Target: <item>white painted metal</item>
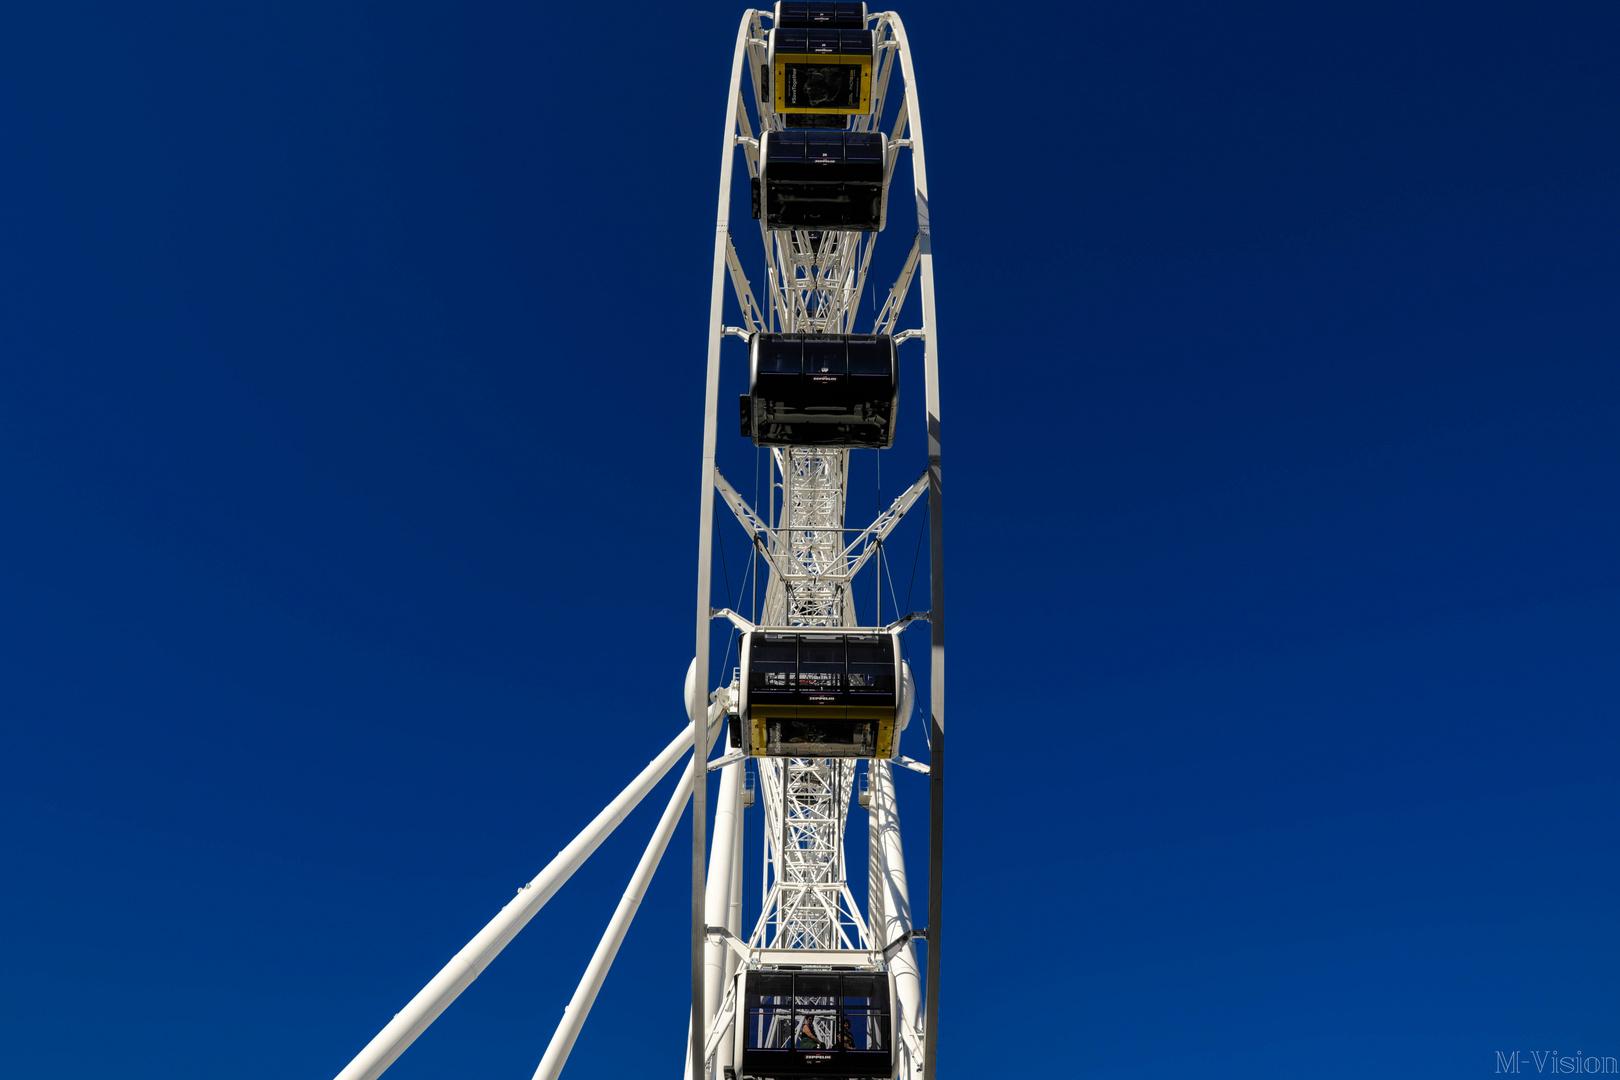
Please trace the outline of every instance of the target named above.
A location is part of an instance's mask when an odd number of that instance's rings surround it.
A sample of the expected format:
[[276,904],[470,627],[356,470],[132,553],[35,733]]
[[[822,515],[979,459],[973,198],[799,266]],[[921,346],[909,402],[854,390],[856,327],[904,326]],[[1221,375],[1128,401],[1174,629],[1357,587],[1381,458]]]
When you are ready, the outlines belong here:
[[[715,807],[714,834],[706,886],[705,909],[705,926],[727,926],[733,888],[731,877],[736,863],[735,854],[739,841],[742,761],[738,761],[722,769]],[[727,967],[727,950],[724,942],[706,939],[704,954],[705,1018],[711,1024],[720,1006],[720,999],[724,992]]]
[[935,1080],[942,925],[945,756],[945,631],[942,457],[937,329],[926,158],[913,60],[902,19],[890,11],[887,21],[901,66],[905,90],[903,114],[910,149],[918,232],[917,242],[925,352],[925,404],[930,485],[930,598],[931,677],[930,692],[930,805],[928,967],[925,992],[928,1005],[924,1031],[923,1080]]
[[[720,176],[712,267],[700,492],[695,624],[695,668],[704,686],[709,668],[709,634],[712,565],[713,503],[721,343],[724,336],[722,284],[727,274],[726,257],[731,245],[728,229],[732,172],[735,153],[743,56],[748,55],[750,31],[760,25],[756,13],[749,11],[740,19],[734,51],[721,151]],[[703,969],[705,889],[706,784],[695,784],[692,801],[691,924],[691,1028],[688,1048],[691,1080],[702,1080],[703,1048],[707,1036]],[[697,717],[703,710],[694,690],[687,709],[692,717],[691,743],[695,761],[705,760],[704,733]]]
[[775,880],[775,902],[768,940],[764,923],[749,944],[756,947],[785,948],[846,949],[867,946],[865,923],[853,905],[845,903],[847,875],[844,836],[854,783],[855,763],[849,760],[788,758],[759,760],[770,864]]
[[[532,880],[404,1007],[338,1075],[336,1080],[374,1080],[427,1028],[460,993],[471,983],[639,803],[690,747],[688,735],[678,736]],[[724,700],[709,709],[708,739],[717,738],[725,712]]]
[[[858,530],[812,524],[824,515],[825,507],[808,498],[809,510],[790,507],[793,519],[780,530],[767,524],[717,469],[715,473],[715,487],[746,532],[761,539],[772,577],[783,585],[785,592],[774,601],[779,604],[795,585],[803,586],[798,593],[847,596],[849,586],[916,502],[929,488],[929,476],[925,473],[866,528]],[[773,611],[773,600],[768,596],[762,625],[783,625],[783,619],[794,625],[837,625],[843,623],[820,624]],[[752,629],[752,623],[744,626],[740,616],[724,611],[742,629]],[[807,534],[795,541],[794,533]]]
[[[730,895],[728,900],[725,927],[731,941],[736,943],[741,933],[745,830],[742,812],[745,807],[743,785],[746,781],[746,763],[738,766],[740,783],[737,798],[737,808],[732,854],[733,859],[730,880]],[[711,1035],[719,1039],[715,1071],[724,1077],[726,1068],[734,1064],[734,1040],[727,1037],[727,1025],[712,1022]],[[725,955],[724,984],[728,989],[734,989],[736,973],[741,961],[735,949],[728,949]]]
[[848,451],[835,449],[791,448],[770,453],[774,473],[781,477],[781,509],[770,552],[773,566],[785,561],[794,569],[787,574],[773,573],[767,589],[761,625],[836,626],[854,622],[848,584],[842,573],[848,561],[841,558]]
[[[872,329],[891,334],[914,282],[921,282],[923,327],[897,336],[924,340],[924,399],[929,471],[868,529],[845,530],[849,454],[840,449],[791,447],[768,453],[769,512],[761,514],[715,471],[714,485],[755,543],[769,578],[757,622],[762,627],[854,626],[853,579],[924,490],[930,494],[931,610],[899,617],[896,630],[919,618],[930,621],[932,642],[930,765],[901,756],[902,765],[931,776],[929,971],[927,1001],[937,1000],[939,899],[943,827],[943,569],[938,378],[930,215],[914,69],[903,25],[892,11],[871,17],[880,54],[872,114],[852,120],[853,130],[879,131],[893,74],[902,74],[903,96],[889,131],[889,176],[902,150],[910,153],[919,231]],[[923,1009],[923,989],[913,943],[909,893],[889,765],[870,761],[872,787],[866,919],[848,888],[845,837],[855,774],[854,762],[810,759],[760,759],[758,772],[765,833],[761,915],[747,944],[754,949],[814,950],[895,945],[893,958],[904,1050],[901,1077],[932,1080],[936,1017]],[[763,313],[727,237],[729,277],[748,332],[763,322],[769,331],[852,333],[878,233],[767,230],[760,223],[765,260]],[[758,177],[758,135],[783,128],[757,75],[765,61],[763,12],[745,15],[748,60],[758,121],[757,133],[744,102],[731,98],[726,130],[730,146],[740,146],[750,175]],[[689,1057],[725,1041],[694,1029]],[[736,1003],[729,998],[717,1005],[708,997],[709,1015],[726,1024]],[[707,1059],[711,1077],[719,1077],[719,1053]],[[714,314],[710,342],[725,332]],[[721,285],[717,275],[710,307],[715,311]],[[739,627],[748,621],[728,611],[724,615]],[[706,428],[705,468],[713,464]]]
[[[883,904],[883,929],[878,933],[879,947],[898,940],[913,929],[899,818],[891,772],[887,762],[872,762],[871,796],[873,833],[878,843],[878,858],[882,872],[879,882]],[[910,1076],[920,1072],[922,1043],[921,990],[914,947],[908,940],[889,961],[896,988],[896,1027],[902,1038],[900,1047],[905,1053],[899,1075]]]
[[720,758],[712,760],[707,765],[707,772],[713,772],[722,770],[746,760],[746,755],[740,750],[731,752]]
[[533,1076],[533,1080],[555,1080],[562,1070],[643,898],[646,890],[689,800],[693,784],[693,768],[690,763],[672,796],[595,951]]
[[915,239],[903,268],[886,296],[885,302],[875,321],[874,333],[891,333],[907,295],[920,258],[920,247],[921,235]]
[[886,863],[883,854],[883,839],[880,816],[875,807],[876,794],[877,762],[866,762],[866,788],[864,795],[868,812],[868,881],[867,918],[873,937],[879,939],[878,945],[885,944],[888,940],[887,901],[888,888],[884,885]]

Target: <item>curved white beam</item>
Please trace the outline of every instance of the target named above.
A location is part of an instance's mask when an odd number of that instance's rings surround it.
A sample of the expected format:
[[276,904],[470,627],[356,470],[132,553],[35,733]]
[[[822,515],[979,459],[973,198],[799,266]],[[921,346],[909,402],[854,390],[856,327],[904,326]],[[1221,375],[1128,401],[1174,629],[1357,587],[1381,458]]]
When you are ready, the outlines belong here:
[[[714,485],[721,342],[724,335],[722,312],[728,267],[730,198],[742,71],[751,30],[756,22],[756,11],[748,9],[739,23],[727,97],[727,110],[723,134],[709,313],[701,483],[695,626],[696,687],[706,686],[709,661]],[[707,1038],[704,998],[706,785],[699,783],[693,791],[691,887],[691,1027],[689,1049],[691,1080],[702,1080],[703,1051]],[[696,760],[704,760],[703,732],[697,718],[704,711],[694,695],[687,709],[693,718],[690,742]]]
[[944,709],[945,638],[943,511],[938,346],[931,240],[931,226],[925,151],[913,62],[903,22],[897,13],[887,12],[886,17],[897,42],[904,83],[918,228],[917,244],[925,350],[925,392],[930,490],[931,664],[930,705],[930,833],[926,1000],[923,1080],[934,1080],[937,1054],[938,1002],[941,951],[945,754]]

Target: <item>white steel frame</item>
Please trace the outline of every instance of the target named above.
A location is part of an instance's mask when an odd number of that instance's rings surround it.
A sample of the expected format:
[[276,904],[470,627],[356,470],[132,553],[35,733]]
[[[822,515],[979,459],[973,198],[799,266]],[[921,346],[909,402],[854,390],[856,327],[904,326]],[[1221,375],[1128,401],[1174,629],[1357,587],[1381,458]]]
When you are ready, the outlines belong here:
[[[764,556],[771,576],[759,620],[765,626],[830,626],[854,624],[850,585],[854,575],[925,488],[929,491],[931,534],[930,834],[927,1002],[938,1002],[944,780],[943,693],[944,658],[943,527],[936,323],[926,166],[912,58],[903,23],[892,11],[873,17],[880,58],[874,79],[873,112],[854,121],[855,130],[878,130],[897,64],[905,94],[890,129],[888,177],[901,150],[910,149],[919,233],[875,323],[874,332],[891,333],[914,280],[920,276],[923,327],[899,336],[923,340],[929,471],[884,516],[849,542],[844,522],[848,451],[798,447],[771,451],[770,494],[781,507],[765,522],[714,469],[721,340],[729,332],[852,332],[878,233],[828,232],[815,243],[807,231],[759,229],[766,256],[766,309],[762,314],[730,237],[730,194],[735,148],[740,146],[751,178],[759,177],[759,145],[740,86],[746,61],[760,132],[782,127],[759,75],[767,61],[763,13],[749,11],[739,25],[724,132],[712,282],[703,454],[695,637],[699,670],[707,670],[714,490],[719,492]],[[847,887],[843,842],[854,775],[849,762],[761,758],[758,771],[766,818],[766,873],[774,878],[749,946],[763,949],[768,921],[775,931],[769,945],[790,948],[882,947],[913,932],[890,766],[872,761],[869,910],[864,920]],[[732,839],[721,840],[717,823],[715,850],[704,875],[704,829],[694,827],[692,936],[694,983],[688,1077],[713,1080],[727,1064],[723,1034],[736,1003],[719,1000],[712,982],[700,989],[697,974],[707,949],[710,970],[727,945],[706,932]],[[908,939],[891,960],[897,978],[904,1056],[901,1075],[934,1080],[938,1009],[923,1010],[915,956]],[[720,322],[728,278],[746,325],[730,329]],[[694,805],[694,823],[702,822],[701,793]]]
[[[944,783],[944,681],[943,524],[937,337],[926,166],[912,58],[903,23],[893,11],[869,16],[879,50],[871,115],[854,119],[854,130],[878,131],[897,68],[904,90],[889,131],[888,180],[901,150],[910,150],[918,234],[871,330],[891,334],[914,281],[919,282],[922,327],[896,335],[924,343],[924,401],[928,471],[865,529],[845,528],[848,451],[795,447],[771,451],[767,516],[752,509],[715,468],[721,341],[757,331],[856,333],[854,321],[879,234],[829,231],[817,240],[800,230],[760,230],[765,257],[765,309],[756,301],[729,232],[733,165],[739,147],[751,177],[759,176],[759,143],[741,87],[746,62],[760,131],[781,128],[758,76],[766,61],[765,11],[748,10],[737,31],[723,139],[709,318],[700,499],[694,658],[684,687],[690,728],[672,742],[361,1050],[336,1080],[375,1080],[484,969],[683,756],[691,758],[534,1074],[534,1080],[554,1080],[561,1072],[685,807],[692,800],[692,1011],[685,1075],[693,1080],[721,1080],[731,1061],[736,975],[741,964],[864,954],[863,967],[887,966],[895,977],[899,1075],[907,1080],[934,1080],[938,1026]],[[925,929],[913,924],[891,762],[868,760],[862,803],[868,807],[868,899],[864,914],[849,889],[845,840],[858,763],[833,759],[756,759],[764,822],[761,912],[747,936],[742,929],[743,809],[752,802],[740,753],[709,763],[707,754],[736,707],[735,683],[706,692],[711,619],[722,615],[748,629],[742,616],[710,608],[715,495],[717,491],[750,536],[769,575],[760,626],[855,626],[851,582],[870,560],[882,575],[881,543],[926,490],[929,496],[930,609],[898,616],[891,630],[921,618],[930,624],[929,764],[898,755],[893,762],[928,775],[930,788],[929,907]],[[697,762],[721,773],[711,849],[706,851],[709,809]],[[721,319],[728,281],[742,313],[743,327],[726,327]],[[926,979],[917,964],[913,939],[928,941]]]

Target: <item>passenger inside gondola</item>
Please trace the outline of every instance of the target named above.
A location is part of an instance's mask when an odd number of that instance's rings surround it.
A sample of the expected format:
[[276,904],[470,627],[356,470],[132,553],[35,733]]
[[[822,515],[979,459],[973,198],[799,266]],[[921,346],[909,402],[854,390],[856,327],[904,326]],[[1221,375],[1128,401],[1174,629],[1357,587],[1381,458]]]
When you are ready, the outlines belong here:
[[893,1075],[892,1024],[888,975],[879,971],[845,971],[761,970],[743,974],[738,1077],[781,1080],[812,1076],[827,1080],[872,1080]]
[[733,745],[746,745],[751,756],[888,757],[894,753],[895,739],[906,718],[898,714],[904,703],[902,671],[892,635],[884,633],[786,633],[775,629],[750,632],[743,640],[742,697]]

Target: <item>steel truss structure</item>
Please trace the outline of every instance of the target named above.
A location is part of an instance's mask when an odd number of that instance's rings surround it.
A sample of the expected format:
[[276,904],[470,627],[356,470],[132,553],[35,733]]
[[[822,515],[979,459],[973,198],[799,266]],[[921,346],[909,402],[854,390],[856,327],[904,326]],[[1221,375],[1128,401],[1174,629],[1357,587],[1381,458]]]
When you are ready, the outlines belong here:
[[[859,952],[894,976],[899,1077],[934,1080],[937,1055],[944,791],[944,646],[943,523],[937,338],[926,166],[913,63],[903,23],[893,11],[869,16],[878,51],[870,114],[850,119],[851,131],[880,131],[889,112],[886,189],[901,151],[910,151],[918,233],[868,332],[891,335],[914,282],[920,286],[921,326],[895,338],[922,341],[928,469],[867,527],[846,528],[849,450],[793,446],[769,452],[769,502],[762,517],[715,468],[723,337],[761,332],[852,333],[879,233],[769,230],[761,219],[765,307],[757,301],[730,233],[733,164],[740,155],[752,179],[760,177],[760,135],[785,128],[763,84],[770,11],[745,11],[736,36],[723,138],[709,318],[696,594],[695,653],[684,691],[690,724],[343,1068],[336,1080],[375,1080],[481,972],[680,759],[692,756],[533,1076],[537,1080],[558,1077],[688,801],[692,802],[692,1005],[685,1075],[692,1080],[727,1080],[733,1073],[731,1030],[738,1013],[735,972],[769,953],[780,964],[809,949]],[[712,619],[724,616],[745,630],[756,625],[734,612],[710,606],[716,493],[750,537],[768,582],[755,614],[760,627],[855,627],[854,583],[863,568],[882,577],[881,544],[926,492],[929,498],[929,610],[901,615],[890,629],[925,620],[930,631],[927,765],[897,755],[894,763],[930,776],[928,916],[923,928],[913,922],[891,761],[759,757],[757,773],[764,839],[761,911],[746,935],[742,926],[743,820],[753,800],[741,751],[709,761],[710,750],[738,706],[735,680],[707,692]],[[868,817],[866,911],[850,889],[846,836],[857,785]],[[711,838],[705,773],[720,772]],[[743,327],[726,326],[722,318],[728,287],[740,310]],[[928,942],[926,978],[918,965],[914,939]],[[909,695],[902,706],[902,725],[913,707]],[[742,93],[746,70],[753,101]]]

